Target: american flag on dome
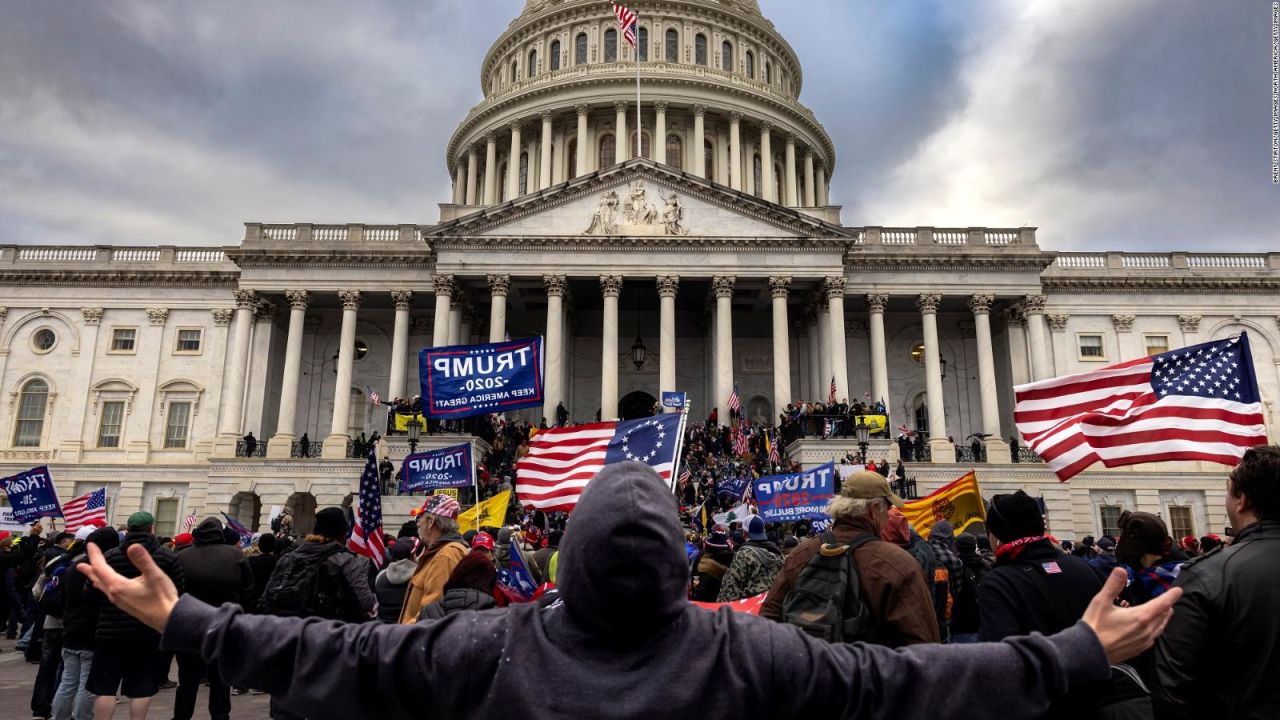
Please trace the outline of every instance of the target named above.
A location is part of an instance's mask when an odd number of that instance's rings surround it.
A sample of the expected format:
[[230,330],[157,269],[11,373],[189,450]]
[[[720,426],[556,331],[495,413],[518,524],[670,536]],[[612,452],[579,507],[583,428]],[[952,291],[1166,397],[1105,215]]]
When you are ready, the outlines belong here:
[[729,410],[732,412],[741,414],[741,404],[737,384],[735,383],[726,404]]
[[90,525],[99,527],[106,525],[106,501],[105,486],[77,497],[63,504],[62,509],[65,531],[74,532],[85,526]]
[[613,10],[618,20],[623,32],[623,36],[625,41],[634,48],[637,46],[637,37],[638,15],[623,5],[613,1]]
[[1108,468],[1167,460],[1200,460],[1234,465],[1249,447],[1267,442],[1261,403],[1247,335],[1200,344],[1087,372],[1015,387],[1015,423],[1022,436],[1064,482],[1099,460]]
[[670,484],[675,463],[681,449],[683,413],[675,413],[628,421],[611,422],[543,430],[529,442],[529,454],[517,462],[516,491],[521,503],[546,511],[571,511],[586,486],[605,465],[628,460],[638,461],[653,467],[666,482]]
[[377,445],[373,444],[368,450],[366,464],[360,480],[359,495],[359,513],[346,546],[356,554],[368,557],[378,568],[383,565],[386,555],[383,533],[383,525],[381,495],[378,470]]

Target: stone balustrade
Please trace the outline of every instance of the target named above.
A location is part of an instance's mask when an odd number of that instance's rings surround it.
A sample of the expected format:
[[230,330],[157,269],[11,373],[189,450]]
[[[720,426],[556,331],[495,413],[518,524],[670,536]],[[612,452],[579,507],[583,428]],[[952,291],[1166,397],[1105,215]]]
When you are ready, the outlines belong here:
[[417,244],[421,242],[421,227],[414,225],[371,225],[357,224],[327,225],[306,223],[280,224],[247,223],[244,238],[244,246],[267,244],[287,243],[362,244],[370,245],[387,244]]
[[1058,271],[1135,270],[1213,271],[1218,270],[1271,270],[1280,269],[1280,253],[1229,254],[1225,253],[1139,253],[1113,252],[1097,253],[1066,252],[1058,254],[1052,269]]
[[178,248],[173,246],[145,247],[77,246],[28,246],[0,245],[0,267],[22,267],[39,264],[62,265],[90,265],[122,267],[132,265],[160,266],[173,264],[196,265],[229,265],[223,249],[206,247]]
[[996,229],[984,228],[942,228],[926,227],[906,228],[868,227],[857,231],[853,244],[864,245],[908,246],[946,246],[987,247],[1020,246],[1034,247],[1036,243],[1035,228]]

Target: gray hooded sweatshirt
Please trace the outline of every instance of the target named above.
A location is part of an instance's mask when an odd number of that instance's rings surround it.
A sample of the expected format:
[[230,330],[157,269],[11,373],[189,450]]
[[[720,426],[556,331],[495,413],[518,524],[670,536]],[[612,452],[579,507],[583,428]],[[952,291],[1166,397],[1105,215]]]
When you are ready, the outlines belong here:
[[658,717],[745,718],[1013,718],[1038,716],[1073,684],[1107,677],[1108,663],[1094,632],[1082,623],[1050,637],[1035,635],[989,644],[950,646],[920,645],[898,650],[859,644],[829,644],[809,638],[795,627],[724,609],[711,613],[686,600],[687,571],[676,503],[668,486],[649,467],[632,462],[610,465],[586,487],[561,545],[559,602],[455,614],[437,622],[398,626],[247,615],[234,605],[213,608],[185,595],[178,601],[163,637],[166,648],[202,654],[230,684],[264,690],[290,711],[312,718],[421,718],[426,708],[442,717],[510,718],[513,713],[527,717],[653,718]]

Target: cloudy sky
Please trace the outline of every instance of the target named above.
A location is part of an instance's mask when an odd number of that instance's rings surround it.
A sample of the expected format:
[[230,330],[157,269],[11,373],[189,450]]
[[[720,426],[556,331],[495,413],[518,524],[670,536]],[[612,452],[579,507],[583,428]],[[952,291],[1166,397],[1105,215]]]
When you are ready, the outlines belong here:
[[[0,243],[235,244],[245,221],[432,223],[449,193],[443,151],[449,135],[480,96],[478,69],[485,50],[519,11],[523,0],[280,0],[267,3],[134,0],[0,1]],[[1050,249],[1273,250],[1280,248],[1280,188],[1270,183],[1270,1],[1209,3],[1192,0],[1076,0],[1040,1],[762,0],[762,7],[800,54],[806,73],[803,97],[835,139],[840,160],[831,190],[849,225],[1039,226],[1042,245]]]

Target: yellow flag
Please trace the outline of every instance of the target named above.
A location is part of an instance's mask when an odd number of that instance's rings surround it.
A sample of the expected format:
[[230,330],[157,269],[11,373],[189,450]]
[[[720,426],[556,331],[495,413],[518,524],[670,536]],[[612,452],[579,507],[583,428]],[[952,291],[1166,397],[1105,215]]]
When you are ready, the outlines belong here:
[[[410,414],[397,414],[395,416],[395,430],[402,432],[407,432],[408,426],[414,422],[415,416]],[[415,417],[424,432],[427,430],[427,420],[426,416],[420,414]]]
[[944,519],[951,524],[957,534],[974,523],[985,522],[985,503],[980,493],[975,473],[972,471],[923,498],[906,503],[901,512],[920,535],[927,539],[934,524]]
[[502,527],[505,518],[512,491],[507,490],[479,503],[458,516],[459,527],[464,530],[471,529],[478,529],[485,526],[494,527]]

